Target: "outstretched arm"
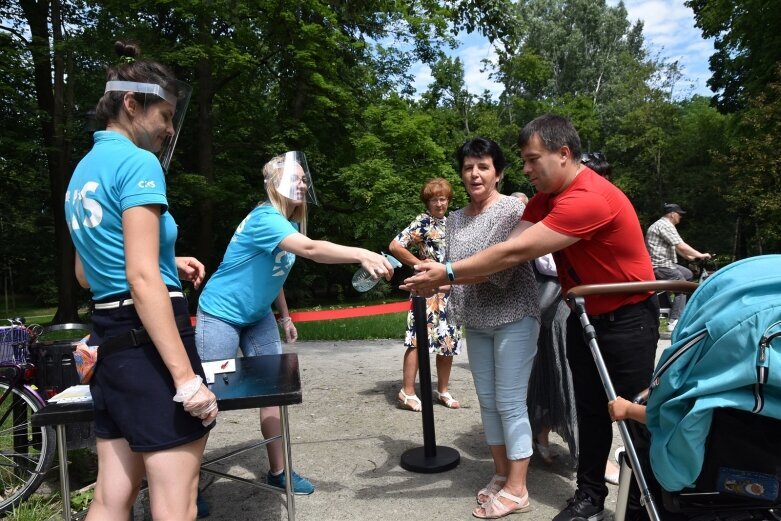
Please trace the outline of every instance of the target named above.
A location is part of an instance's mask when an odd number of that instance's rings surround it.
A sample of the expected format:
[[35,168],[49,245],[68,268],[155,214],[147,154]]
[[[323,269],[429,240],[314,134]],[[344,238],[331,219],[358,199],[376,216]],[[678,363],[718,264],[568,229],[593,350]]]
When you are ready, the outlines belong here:
[[365,249],[340,245],[327,241],[313,240],[300,233],[293,233],[285,238],[279,243],[279,247],[284,250],[320,263],[330,264],[351,263],[360,263],[370,274],[390,280],[393,274],[393,268],[383,256]]
[[[489,275],[501,271],[518,264],[567,247],[580,239],[561,234],[550,229],[542,223],[533,224],[527,221],[521,221],[507,240],[492,246],[468,258],[452,263],[452,269],[457,283],[461,280]],[[445,265],[437,263],[427,263],[414,266],[419,273],[405,280],[402,289],[409,290],[425,290],[448,282]]]
[[617,421],[629,419],[645,424],[646,422],[646,407],[642,405],[633,403],[619,396],[615,400],[608,402],[608,409],[612,420]]
[[711,258],[711,255],[708,253],[702,253],[692,247],[685,242],[681,242],[675,246],[676,252],[688,260],[706,260]]

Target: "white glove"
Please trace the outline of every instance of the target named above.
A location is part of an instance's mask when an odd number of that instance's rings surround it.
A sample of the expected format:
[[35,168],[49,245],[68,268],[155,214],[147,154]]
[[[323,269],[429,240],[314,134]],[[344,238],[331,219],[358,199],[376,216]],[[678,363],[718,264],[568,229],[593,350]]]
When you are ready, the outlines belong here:
[[295,343],[298,337],[297,330],[290,317],[279,318],[277,322],[283,328],[285,335],[286,343]]
[[197,374],[192,380],[177,388],[177,392],[173,399],[176,402],[182,403],[185,410],[195,417],[201,419],[204,426],[207,426],[215,421],[218,411],[216,396],[204,385],[201,377]]

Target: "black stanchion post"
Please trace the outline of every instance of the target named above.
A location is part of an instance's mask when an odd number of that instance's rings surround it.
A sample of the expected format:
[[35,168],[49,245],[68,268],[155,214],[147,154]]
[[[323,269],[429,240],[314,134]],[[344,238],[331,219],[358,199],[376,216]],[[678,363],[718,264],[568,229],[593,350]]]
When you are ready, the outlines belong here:
[[402,454],[400,463],[401,467],[408,471],[424,473],[434,473],[446,471],[456,467],[460,461],[460,454],[453,448],[436,445],[429,354],[428,330],[426,316],[426,299],[416,295],[413,299],[413,310],[419,367],[420,395],[421,400],[424,446],[407,450]]

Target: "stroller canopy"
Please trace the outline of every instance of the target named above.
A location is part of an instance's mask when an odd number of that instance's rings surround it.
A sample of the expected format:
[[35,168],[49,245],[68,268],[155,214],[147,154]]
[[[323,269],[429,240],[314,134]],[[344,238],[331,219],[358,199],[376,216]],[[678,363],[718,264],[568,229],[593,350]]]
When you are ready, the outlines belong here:
[[781,418],[781,255],[765,255],[746,259],[722,268],[700,285],[691,297],[675,329],[670,347],[664,351],[655,372],[647,405],[647,421],[651,436],[651,466],[658,481],[667,491],[677,491],[693,486],[702,469],[706,443],[714,409],[728,407],[774,418]]

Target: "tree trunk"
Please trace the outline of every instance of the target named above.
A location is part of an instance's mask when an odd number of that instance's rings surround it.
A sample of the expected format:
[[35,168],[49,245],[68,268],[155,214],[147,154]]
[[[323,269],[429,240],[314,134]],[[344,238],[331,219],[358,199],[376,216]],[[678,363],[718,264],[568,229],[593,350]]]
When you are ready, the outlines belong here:
[[[199,60],[196,67],[198,86],[197,100],[198,106],[197,132],[198,154],[198,171],[207,181],[208,185],[213,185],[215,181],[214,164],[214,155],[212,143],[213,125],[211,116],[214,88],[210,58],[206,57]],[[198,258],[206,265],[207,278],[216,268],[216,262],[214,258],[214,245],[213,218],[214,201],[210,198],[204,198],[199,204],[200,220],[200,228],[197,243]],[[199,18],[199,41],[207,50],[212,47],[212,39],[209,26],[208,17],[204,15]],[[191,305],[197,306],[197,299],[192,299]]]
[[659,200],[664,203],[664,189],[661,168],[661,150],[657,150],[655,154],[655,165],[658,185],[657,186]]
[[62,26],[59,0],[51,0],[51,15],[53,24],[51,49],[53,49],[55,63],[51,60],[48,22],[50,5],[48,1],[20,0],[20,4],[30,28],[31,38],[30,50],[32,54],[37,104],[42,114],[40,119],[49,172],[50,186],[50,204],[53,212],[55,241],[55,274],[58,290],[58,308],[53,319],[54,323],[78,321],[76,297],[76,283],[74,269],[74,251],[65,221],[63,201],[68,177],[70,143],[65,139],[64,83],[64,61],[62,47]]

